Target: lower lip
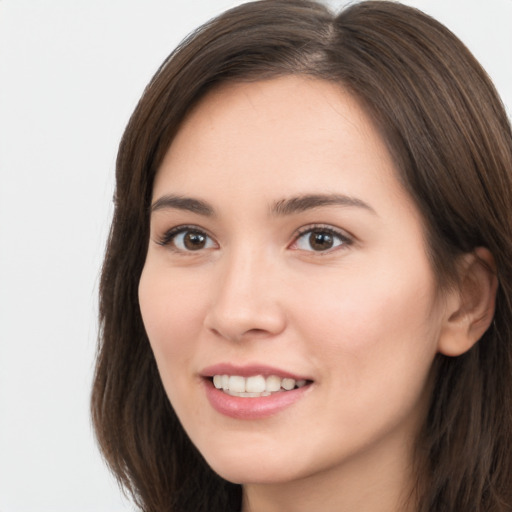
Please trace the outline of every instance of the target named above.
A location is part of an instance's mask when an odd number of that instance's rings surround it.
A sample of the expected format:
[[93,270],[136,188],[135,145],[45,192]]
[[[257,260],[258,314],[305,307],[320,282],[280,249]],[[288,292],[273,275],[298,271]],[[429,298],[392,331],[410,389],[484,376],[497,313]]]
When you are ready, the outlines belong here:
[[207,398],[214,409],[218,412],[226,416],[237,419],[250,420],[266,418],[274,415],[282,411],[295,403],[302,398],[310,390],[311,384],[291,390],[275,393],[269,396],[261,397],[243,397],[231,396],[216,388],[210,380],[204,379]]

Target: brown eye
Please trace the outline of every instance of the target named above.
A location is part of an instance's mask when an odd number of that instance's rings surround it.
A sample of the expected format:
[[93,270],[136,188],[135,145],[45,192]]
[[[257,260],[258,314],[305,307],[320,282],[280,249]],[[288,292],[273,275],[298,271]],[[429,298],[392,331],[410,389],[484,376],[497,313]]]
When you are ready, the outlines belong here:
[[199,230],[188,228],[178,228],[177,230],[173,230],[165,236],[161,242],[161,245],[171,245],[176,250],[182,252],[190,252],[213,248],[216,246],[212,238],[205,233]]
[[185,248],[192,251],[202,249],[206,246],[207,238],[204,234],[197,232],[190,231],[185,233],[183,237],[183,244]]
[[316,251],[320,251],[327,250],[332,248],[334,244],[334,238],[330,233],[326,232],[311,232],[309,236],[309,244],[312,249]]
[[302,233],[296,240],[293,248],[311,252],[327,252],[340,246],[350,245],[352,241],[346,235],[329,228],[318,227],[304,231]]

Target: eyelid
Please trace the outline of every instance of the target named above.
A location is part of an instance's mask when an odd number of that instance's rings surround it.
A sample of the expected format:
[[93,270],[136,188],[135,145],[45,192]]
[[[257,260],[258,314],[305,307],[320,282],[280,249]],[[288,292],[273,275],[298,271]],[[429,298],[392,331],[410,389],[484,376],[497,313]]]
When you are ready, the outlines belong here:
[[[293,249],[293,246],[296,245],[299,239],[306,234],[316,231],[329,233],[343,242],[343,243],[333,248],[322,251],[305,251],[321,254],[326,254],[334,251],[341,247],[346,247],[352,245],[356,239],[344,230],[332,226],[328,224],[312,224],[297,229],[294,235],[293,240],[289,247]],[[301,249],[295,248],[296,251]]]
[[[313,250],[305,252],[315,252],[319,254],[326,254],[334,251],[340,247],[346,247],[354,244],[354,237],[345,231],[328,224],[311,224],[298,228],[294,233],[292,242],[288,247],[295,250],[302,250],[293,246],[297,244],[298,240],[304,235],[315,231],[328,233],[340,240],[342,243],[333,248],[322,251],[315,251]],[[209,234],[207,230],[196,225],[190,224],[182,224],[169,229],[154,239],[156,244],[166,247],[168,246],[176,252],[187,254],[192,254],[196,252],[202,252],[202,249],[188,251],[180,249],[172,245],[173,240],[180,234],[189,231],[200,233],[212,241],[218,249],[218,244],[213,236]]]
[[218,245],[213,236],[209,234],[207,230],[196,225],[183,224],[171,228],[167,230],[161,235],[157,236],[154,240],[156,244],[166,247],[169,247],[173,250],[180,253],[188,253],[201,252],[200,250],[196,251],[184,251],[172,246],[173,240],[180,234],[184,232],[191,231],[199,233],[205,236],[214,242],[217,247]]

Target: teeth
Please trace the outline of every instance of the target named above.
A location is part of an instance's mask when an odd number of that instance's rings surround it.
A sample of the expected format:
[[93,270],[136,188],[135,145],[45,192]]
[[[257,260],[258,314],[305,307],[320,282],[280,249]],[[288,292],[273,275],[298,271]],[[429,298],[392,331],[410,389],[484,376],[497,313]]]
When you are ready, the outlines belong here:
[[228,389],[231,391],[238,393],[242,393],[246,391],[245,380],[245,378],[240,376],[230,376],[229,379]]
[[223,388],[222,384],[223,378],[223,376],[219,375],[215,375],[213,378],[213,382],[214,386],[218,389],[222,389]]
[[253,397],[268,396],[273,393],[284,391],[289,391],[295,388],[300,388],[306,385],[306,380],[297,380],[290,378],[283,378],[273,375],[266,377],[259,375],[251,376],[246,378],[241,376],[231,375],[213,375],[213,383],[216,389],[220,389],[232,396],[249,397]]
[[261,393],[266,391],[266,382],[264,377],[260,375],[256,376],[253,376],[246,379],[245,388],[245,392],[257,393]]
[[275,392],[280,390],[281,386],[281,380],[279,377],[275,376],[268,376],[266,380],[266,390],[270,392]]
[[239,392],[241,393],[234,392],[230,390],[228,390],[224,392],[232,396],[245,397],[251,397],[249,398],[256,397],[260,397],[269,396],[272,394],[269,392]]
[[295,386],[295,379],[285,378],[282,381],[281,386],[286,390],[292,390]]

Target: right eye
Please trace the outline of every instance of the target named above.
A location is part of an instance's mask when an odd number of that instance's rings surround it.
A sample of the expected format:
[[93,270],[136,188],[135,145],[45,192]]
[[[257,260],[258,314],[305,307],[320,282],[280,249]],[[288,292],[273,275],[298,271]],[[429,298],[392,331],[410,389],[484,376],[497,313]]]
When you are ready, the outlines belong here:
[[216,245],[212,238],[203,231],[192,227],[181,227],[177,228],[174,228],[167,232],[164,236],[158,243],[161,245],[165,246],[172,245],[174,250],[185,252],[191,252],[214,248]]

